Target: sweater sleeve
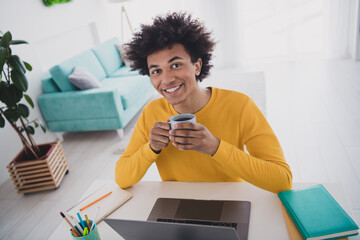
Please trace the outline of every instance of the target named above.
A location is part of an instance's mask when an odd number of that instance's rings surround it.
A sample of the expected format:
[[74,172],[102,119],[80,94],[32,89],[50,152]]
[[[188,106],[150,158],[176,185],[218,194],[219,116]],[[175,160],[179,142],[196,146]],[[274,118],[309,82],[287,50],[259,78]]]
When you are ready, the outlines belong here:
[[221,140],[217,151],[212,158],[219,163],[233,175],[237,176],[246,181],[256,186],[275,193],[291,189],[292,185],[292,176],[289,165],[286,163],[282,149],[278,140],[264,116],[251,99],[249,99],[243,110],[240,119],[240,132],[241,146],[245,145],[249,154],[244,152],[238,147],[223,140]]
[[157,159],[158,155],[151,150],[149,143],[149,137],[146,130],[145,126],[145,111],[144,109],[138,120],[133,133],[130,141],[126,149],[119,159],[116,164],[115,171],[115,179],[117,184],[122,188],[126,188],[131,186],[135,184],[140,181],[146,172],[153,162]]

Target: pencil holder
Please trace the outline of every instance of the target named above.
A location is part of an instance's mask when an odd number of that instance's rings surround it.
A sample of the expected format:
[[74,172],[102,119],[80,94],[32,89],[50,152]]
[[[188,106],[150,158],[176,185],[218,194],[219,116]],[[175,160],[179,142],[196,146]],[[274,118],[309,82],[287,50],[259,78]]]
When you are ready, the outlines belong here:
[[[98,233],[97,225],[92,221],[90,221],[92,226],[92,224],[94,224],[95,224],[95,225],[91,232],[89,232],[86,236],[76,237],[71,233],[71,237],[72,236],[74,240],[100,240],[99,231]],[[84,225],[87,225],[85,219],[83,222]]]

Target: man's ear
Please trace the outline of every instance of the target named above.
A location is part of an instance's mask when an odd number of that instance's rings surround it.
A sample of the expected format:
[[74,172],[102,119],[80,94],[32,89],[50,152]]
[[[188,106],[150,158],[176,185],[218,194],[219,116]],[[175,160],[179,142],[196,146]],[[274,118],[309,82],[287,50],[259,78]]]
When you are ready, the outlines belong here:
[[202,66],[202,59],[200,58],[199,57],[195,63],[194,62],[195,68],[195,75],[198,76],[200,75]]

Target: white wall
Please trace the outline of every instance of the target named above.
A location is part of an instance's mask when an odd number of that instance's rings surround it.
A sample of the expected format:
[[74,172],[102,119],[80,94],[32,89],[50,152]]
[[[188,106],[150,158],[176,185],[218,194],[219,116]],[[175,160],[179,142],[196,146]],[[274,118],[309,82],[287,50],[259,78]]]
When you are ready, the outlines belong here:
[[360,59],[360,53],[359,55],[360,49],[360,41],[359,37],[360,29],[360,5],[359,0],[351,0],[351,10],[349,18],[349,42],[348,44],[349,48],[348,50],[350,54],[352,59],[359,61]]

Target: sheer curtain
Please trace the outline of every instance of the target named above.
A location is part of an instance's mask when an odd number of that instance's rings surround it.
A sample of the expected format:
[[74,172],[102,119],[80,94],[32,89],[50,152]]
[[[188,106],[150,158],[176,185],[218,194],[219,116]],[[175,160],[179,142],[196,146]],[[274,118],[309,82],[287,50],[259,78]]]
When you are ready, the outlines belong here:
[[352,1],[350,0],[325,0],[326,6],[326,18],[329,22],[326,22],[326,32],[329,38],[326,47],[327,52],[326,56],[332,58],[342,58],[349,57],[350,53],[348,52],[349,48],[348,43],[349,45],[350,27],[351,23],[350,21]]
[[[314,57],[325,59],[332,58],[349,58],[349,31],[351,4],[351,0],[229,0],[218,3],[211,1],[202,1],[208,3],[200,13],[205,20],[213,21],[214,31],[219,42],[217,56],[226,56],[219,62],[223,65],[231,65],[235,63],[241,65],[248,65],[271,61],[290,61],[303,58]],[[227,14],[223,11],[227,8]]]
[[274,1],[260,0],[251,1],[244,0],[239,8],[239,14],[242,16],[239,25],[241,36],[243,43],[241,50],[242,54],[242,63],[249,64],[259,61],[274,60],[295,60],[301,58],[311,57],[328,58],[344,58],[349,56],[348,51],[350,0],[272,0]]

